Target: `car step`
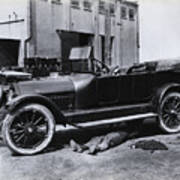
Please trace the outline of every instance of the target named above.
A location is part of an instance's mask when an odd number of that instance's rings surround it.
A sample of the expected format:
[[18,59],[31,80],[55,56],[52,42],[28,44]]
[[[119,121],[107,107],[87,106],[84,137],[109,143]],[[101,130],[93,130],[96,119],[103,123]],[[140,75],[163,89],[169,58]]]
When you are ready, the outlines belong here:
[[125,117],[130,115],[134,115],[147,113],[152,112],[152,105],[149,103],[142,103],[140,104],[125,105],[117,106],[103,107],[88,109],[79,110],[71,111],[62,111],[63,114],[68,121],[68,122],[77,123],[82,123],[91,122],[95,120],[99,120],[108,119],[108,122],[111,118],[118,117]]
[[82,128],[86,128],[90,127],[103,125],[107,125],[123,122],[131,121],[141,119],[145,119],[150,118],[157,117],[157,114],[152,112],[150,112],[148,113],[132,115],[116,118],[107,119],[94,121],[79,123],[74,123],[70,125],[67,125],[66,128],[63,127],[59,127],[55,130],[60,130],[64,129],[66,130]]

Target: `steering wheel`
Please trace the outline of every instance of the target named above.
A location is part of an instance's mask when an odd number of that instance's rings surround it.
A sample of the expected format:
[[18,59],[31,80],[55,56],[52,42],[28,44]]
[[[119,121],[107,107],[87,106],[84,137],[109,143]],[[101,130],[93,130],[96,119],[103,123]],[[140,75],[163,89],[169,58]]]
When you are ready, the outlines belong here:
[[122,70],[118,67],[120,66],[116,66],[112,68],[110,72],[111,75],[116,76],[120,75],[121,71]]
[[104,63],[101,61],[97,59],[95,59],[93,58],[92,60],[95,67],[95,72],[105,73],[105,74],[110,72],[110,68]]
[[146,70],[146,68],[145,64],[136,64],[132,66],[127,70],[127,72],[125,73],[130,74],[138,72],[141,72]]

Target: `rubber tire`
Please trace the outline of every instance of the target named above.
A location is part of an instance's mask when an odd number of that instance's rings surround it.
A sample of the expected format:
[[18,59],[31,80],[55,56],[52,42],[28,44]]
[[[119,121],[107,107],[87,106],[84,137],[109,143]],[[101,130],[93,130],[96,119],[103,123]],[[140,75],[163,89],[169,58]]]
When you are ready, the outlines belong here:
[[[38,153],[45,149],[48,146],[52,139],[55,131],[55,120],[53,115],[51,111],[46,107],[40,104],[27,104],[18,109],[13,113],[11,114],[7,114],[3,122],[2,128],[2,132],[3,140],[8,147],[9,147],[11,151],[17,154],[24,155],[33,155]],[[48,134],[46,138],[40,145],[35,148],[28,149],[24,148],[17,147],[15,143],[11,140],[11,137],[9,133],[9,127],[13,121],[15,116],[19,113],[19,111],[27,110],[28,109],[36,109],[45,115],[48,122]]]
[[166,133],[173,134],[171,133],[176,133],[180,132],[180,124],[178,127],[174,129],[173,127],[173,129],[166,126],[166,125],[163,121],[161,113],[161,110],[164,104],[167,100],[169,98],[173,96],[176,96],[180,98],[180,93],[176,92],[172,92],[168,94],[164,97],[159,106],[159,110],[158,114],[159,118],[158,121],[159,119],[159,127]]

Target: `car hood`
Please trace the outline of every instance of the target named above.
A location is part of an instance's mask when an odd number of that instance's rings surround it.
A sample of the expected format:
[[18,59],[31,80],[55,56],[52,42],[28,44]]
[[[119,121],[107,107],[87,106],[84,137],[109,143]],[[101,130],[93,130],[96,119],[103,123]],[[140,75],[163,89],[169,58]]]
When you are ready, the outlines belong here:
[[73,93],[74,91],[74,87],[73,83],[70,78],[69,78],[65,76],[61,76],[57,78],[48,78],[36,79],[29,81],[23,81],[15,83],[14,86],[15,90],[18,95],[27,94],[53,94],[58,93],[56,94],[63,93]]
[[28,81],[21,81],[13,84],[17,95],[28,94],[52,94],[53,94],[74,93],[79,90],[84,88],[86,86],[94,79],[94,75],[88,74],[74,74],[70,75],[64,76],[59,76],[55,78],[50,77],[48,78],[36,79]]

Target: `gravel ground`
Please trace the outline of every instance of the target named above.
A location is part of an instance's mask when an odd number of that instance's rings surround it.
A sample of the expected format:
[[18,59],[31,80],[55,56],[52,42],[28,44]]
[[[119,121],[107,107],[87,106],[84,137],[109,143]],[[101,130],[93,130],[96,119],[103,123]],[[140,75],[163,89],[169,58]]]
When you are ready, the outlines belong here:
[[[180,155],[180,134],[169,135],[161,134],[159,129],[156,128],[153,124],[149,125],[144,125],[143,129],[138,138],[128,140],[122,144],[108,150],[101,152],[94,156],[82,153],[73,152],[68,146],[63,147],[59,140],[64,140],[63,144],[67,144],[72,137],[86,141],[94,136],[105,134],[110,131],[109,127],[104,130],[94,129],[92,133],[76,132],[67,132],[63,135],[59,132],[56,133],[54,140],[46,152],[33,156],[15,156],[9,151],[7,147],[3,146],[0,147],[0,180],[74,180],[149,180],[180,180],[180,163],[179,159]],[[151,140],[160,142],[166,146],[169,150],[158,150],[154,151],[148,150],[144,150],[140,148],[136,149],[132,148],[135,143],[145,141]]]

